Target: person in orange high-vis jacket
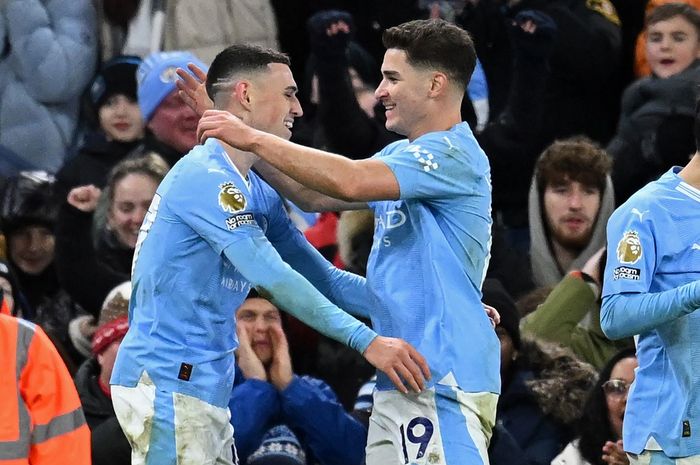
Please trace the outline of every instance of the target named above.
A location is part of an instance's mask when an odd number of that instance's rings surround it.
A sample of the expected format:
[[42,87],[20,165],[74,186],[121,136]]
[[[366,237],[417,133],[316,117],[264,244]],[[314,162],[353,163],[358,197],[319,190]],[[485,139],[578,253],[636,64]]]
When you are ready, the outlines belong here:
[[0,377],[0,465],[90,465],[90,434],[76,389],[64,363],[55,348],[41,328],[27,321],[0,313],[0,363],[3,373]]

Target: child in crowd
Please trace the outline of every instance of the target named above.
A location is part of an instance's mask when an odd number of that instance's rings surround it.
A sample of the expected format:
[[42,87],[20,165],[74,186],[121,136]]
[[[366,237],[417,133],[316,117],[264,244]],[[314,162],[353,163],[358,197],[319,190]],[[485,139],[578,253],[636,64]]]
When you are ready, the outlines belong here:
[[674,165],[685,165],[695,149],[692,131],[697,85],[700,79],[700,12],[690,5],[682,3],[669,3],[660,6],[650,12],[646,20],[646,57],[652,72],[651,76],[637,80],[626,89],[622,98],[621,116],[616,134],[607,147],[607,151],[614,158],[613,179],[617,203],[621,204],[633,193]]
[[89,91],[90,105],[98,127],[87,135],[83,146],[77,156],[69,160],[61,169],[57,175],[57,198],[63,202],[72,187],[92,184],[100,188],[105,185],[110,169],[136,147],[144,136],[145,126],[137,101],[136,71],[142,59],[134,56],[119,56],[105,63],[93,81]]

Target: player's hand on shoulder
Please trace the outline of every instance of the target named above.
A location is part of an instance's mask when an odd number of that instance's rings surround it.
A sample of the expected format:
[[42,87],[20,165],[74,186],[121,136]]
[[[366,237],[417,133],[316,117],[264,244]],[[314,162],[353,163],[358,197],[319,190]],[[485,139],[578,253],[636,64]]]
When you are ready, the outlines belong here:
[[408,393],[408,388],[416,392],[421,392],[425,386],[425,380],[430,379],[430,370],[425,359],[413,346],[401,339],[377,336],[370,344],[363,355],[374,366],[386,374],[398,390],[403,393]]

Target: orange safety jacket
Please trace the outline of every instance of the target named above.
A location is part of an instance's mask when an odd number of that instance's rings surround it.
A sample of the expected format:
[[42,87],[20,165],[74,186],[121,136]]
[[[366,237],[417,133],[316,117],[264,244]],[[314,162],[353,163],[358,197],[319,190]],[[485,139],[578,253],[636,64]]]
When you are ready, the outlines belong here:
[[10,315],[10,309],[6,299],[3,297],[1,298],[0,299],[0,313],[3,314]]
[[90,434],[76,389],[65,365],[55,348],[41,328],[22,319],[0,314],[0,419],[0,465],[91,465]]

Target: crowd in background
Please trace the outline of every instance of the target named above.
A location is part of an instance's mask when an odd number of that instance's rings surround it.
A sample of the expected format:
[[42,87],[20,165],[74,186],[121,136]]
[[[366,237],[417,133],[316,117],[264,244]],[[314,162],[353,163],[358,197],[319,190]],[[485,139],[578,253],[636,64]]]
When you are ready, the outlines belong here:
[[[254,43],[289,53],[304,113],[294,126],[293,141],[357,159],[369,157],[399,136],[384,129],[383,107],[373,98],[383,54],[381,31],[410,19],[438,17],[455,22],[472,34],[479,61],[461,109],[490,161],[493,192],[493,245],[482,301],[500,311],[502,393],[489,453],[492,464],[614,464],[623,459],[621,435],[626,395],[636,364],[633,339],[609,340],[600,328],[600,304],[608,218],[629,196],[676,165],[684,165],[696,150],[693,132],[700,68],[700,1],[628,0],[388,0],[374,1],[194,0],[7,0],[0,5],[0,275],[4,312],[28,320],[48,336],[76,387],[92,439],[92,461],[97,465],[129,463],[129,446],[118,425],[110,401],[109,378],[119,342],[126,332],[131,269],[138,233],[158,184],[173,165],[196,144],[197,113],[177,94],[175,69],[194,63],[205,72],[216,53],[232,43]],[[254,293],[237,312],[241,345],[231,408],[240,461],[252,465],[284,457],[290,464],[362,464],[372,389],[372,368],[358,354],[308,328]],[[332,264],[359,274],[365,273],[375,220],[369,211],[314,214],[287,202],[289,215],[310,241]],[[350,27],[328,34],[327,26],[341,19]]]

